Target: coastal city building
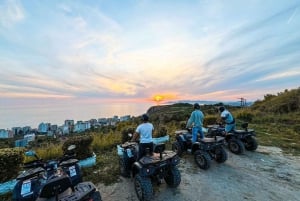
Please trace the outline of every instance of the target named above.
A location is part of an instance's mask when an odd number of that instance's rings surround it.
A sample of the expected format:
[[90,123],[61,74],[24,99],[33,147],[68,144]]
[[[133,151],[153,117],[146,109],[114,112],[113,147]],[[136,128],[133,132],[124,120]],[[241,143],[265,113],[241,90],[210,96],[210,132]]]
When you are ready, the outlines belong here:
[[33,129],[29,126],[19,127],[13,127],[11,130],[7,129],[0,129],[0,138],[8,138],[19,137],[15,141],[15,147],[23,147],[27,145],[29,141],[34,141],[37,135],[44,136],[55,137],[59,135],[67,135],[73,133],[80,133],[88,130],[92,128],[96,128],[106,126],[115,126],[119,122],[126,121],[130,120],[131,116],[129,115],[119,117],[114,115],[112,118],[105,118],[91,119],[87,121],[78,121],[74,123],[76,121],[69,119],[65,120],[63,125],[59,126],[54,124],[42,122],[38,125],[38,127]]

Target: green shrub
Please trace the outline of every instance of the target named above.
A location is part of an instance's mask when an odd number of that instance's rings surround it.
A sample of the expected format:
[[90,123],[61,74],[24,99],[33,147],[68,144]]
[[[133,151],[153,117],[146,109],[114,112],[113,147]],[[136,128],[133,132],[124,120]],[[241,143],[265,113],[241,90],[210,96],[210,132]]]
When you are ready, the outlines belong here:
[[68,139],[64,142],[62,147],[63,153],[66,153],[69,146],[71,145],[75,145],[76,147],[75,152],[76,156],[79,160],[87,158],[92,156],[93,155],[92,144],[93,140],[93,136],[91,135],[80,135],[78,136],[74,136]]
[[236,118],[237,119],[239,119],[247,122],[251,122],[254,116],[251,112],[244,111],[237,113]]
[[135,130],[134,128],[130,127],[131,128],[127,128],[123,129],[121,134],[122,136],[122,138],[121,142],[124,143],[132,139],[131,138],[129,135],[129,133],[134,134]]
[[169,133],[166,132],[168,132],[166,127],[164,126],[160,126],[157,131],[157,132],[154,133],[153,137],[158,137],[156,138],[165,136]]
[[211,125],[216,124],[217,118],[216,116],[206,116],[204,119],[204,123],[203,121],[204,127],[208,125]]
[[[62,156],[63,154],[62,145],[58,145],[50,144],[48,146],[44,147],[39,147],[34,149],[34,150],[39,158],[41,158],[45,160],[49,160],[58,158]],[[24,162],[28,162],[36,158],[30,157],[29,157],[25,156],[24,161]]]
[[119,144],[120,144],[122,140],[122,134],[120,133],[99,134],[94,133],[93,136],[92,148],[94,152],[98,152],[97,153],[106,151],[110,150],[117,147],[115,146]]
[[5,149],[0,149],[0,182],[5,182],[12,179],[16,177],[21,168],[21,166],[19,166],[23,163],[24,157],[24,149],[20,148],[3,148]]

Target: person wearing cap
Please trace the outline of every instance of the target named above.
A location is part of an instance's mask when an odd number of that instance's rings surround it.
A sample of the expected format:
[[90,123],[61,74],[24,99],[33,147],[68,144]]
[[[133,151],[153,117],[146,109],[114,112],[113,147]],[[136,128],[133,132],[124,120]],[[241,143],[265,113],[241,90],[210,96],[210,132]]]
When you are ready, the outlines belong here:
[[200,134],[200,138],[203,139],[204,137],[204,135],[202,129],[203,124],[204,116],[203,112],[200,109],[200,105],[197,103],[195,103],[193,107],[194,109],[195,110],[191,113],[190,117],[187,122],[187,126],[185,127],[189,128],[192,127],[192,142],[195,143],[197,141],[198,137],[198,133]]
[[225,124],[225,130],[226,134],[231,131],[235,129],[236,123],[235,125],[235,120],[233,116],[224,106],[220,106],[219,109],[221,119]]
[[149,149],[149,153],[152,153],[153,151],[153,141],[152,136],[154,129],[154,128],[153,124],[149,122],[149,117],[147,114],[143,114],[142,117],[142,119],[143,123],[142,123],[137,127],[133,136],[132,141],[136,141],[136,140],[139,136],[139,154],[138,159],[142,158],[147,153],[146,151],[148,147]]

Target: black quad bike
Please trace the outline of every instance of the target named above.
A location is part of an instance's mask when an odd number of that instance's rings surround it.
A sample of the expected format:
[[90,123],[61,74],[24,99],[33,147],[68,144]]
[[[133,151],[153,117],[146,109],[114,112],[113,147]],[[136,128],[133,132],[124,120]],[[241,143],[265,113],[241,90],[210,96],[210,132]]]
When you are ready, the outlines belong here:
[[144,155],[141,159],[137,160],[138,152],[138,142],[126,142],[120,145],[123,151],[123,155],[120,158],[120,171],[122,176],[134,178],[134,183],[135,189],[137,196],[140,201],[149,201],[153,199],[153,183],[161,184],[163,178],[167,184],[171,187],[175,188],[180,184],[181,180],[181,176],[180,172],[177,167],[180,161],[180,159],[174,151],[165,151],[165,144],[160,144],[154,145],[154,153],[147,153],[145,157]]
[[215,159],[214,160],[219,163],[224,163],[227,159],[227,153],[224,148],[224,137],[219,136],[207,137],[200,139],[198,135],[198,141],[194,143],[192,143],[192,135],[191,130],[177,130],[179,131],[175,131],[176,141],[172,144],[172,148],[180,157],[185,151],[194,155],[194,159],[196,163],[200,168],[205,170],[209,168],[210,166],[211,160]]
[[89,182],[82,182],[80,167],[77,159],[74,159],[73,156],[67,155],[59,159],[55,160],[44,161],[37,156],[34,151],[29,151],[25,153],[28,156],[33,156],[37,159],[24,164],[24,171],[16,178],[17,182],[13,190],[12,200],[15,201],[59,201],[95,201],[101,201],[101,195],[93,183]]
[[255,139],[256,134],[254,130],[255,129],[248,129],[248,124],[247,122],[242,124],[243,129],[230,131],[226,136],[225,132],[225,128],[224,126],[220,124],[212,125],[208,126],[208,132],[206,136],[208,137],[213,136],[221,136],[225,137],[226,144],[227,144],[229,149],[232,153],[239,154],[243,154],[245,151],[245,149],[249,151],[254,151],[257,149],[258,145],[256,138]]

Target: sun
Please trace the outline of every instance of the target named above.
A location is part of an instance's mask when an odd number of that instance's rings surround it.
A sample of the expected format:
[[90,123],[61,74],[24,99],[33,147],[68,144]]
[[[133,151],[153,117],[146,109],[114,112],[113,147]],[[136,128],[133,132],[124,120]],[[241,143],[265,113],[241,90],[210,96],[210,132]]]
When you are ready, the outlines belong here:
[[158,102],[163,100],[165,98],[163,96],[159,95],[155,95],[154,98],[154,100]]

